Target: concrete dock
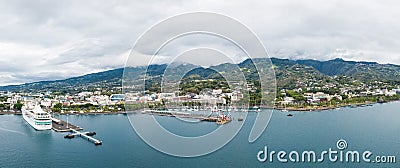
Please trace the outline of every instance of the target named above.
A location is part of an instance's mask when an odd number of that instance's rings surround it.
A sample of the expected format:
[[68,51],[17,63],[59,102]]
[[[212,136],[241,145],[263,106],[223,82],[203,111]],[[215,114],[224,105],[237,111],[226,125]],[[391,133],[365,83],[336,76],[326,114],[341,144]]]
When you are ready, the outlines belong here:
[[22,115],[21,111],[0,111],[0,115]]
[[[217,122],[221,119],[220,118],[213,116],[194,115],[192,114],[182,112],[166,111],[147,110],[141,112],[143,113],[141,114],[146,114],[162,116],[174,117],[185,118],[199,119],[200,121]],[[229,119],[228,123],[230,121]]]
[[82,128],[78,126],[74,125],[70,123],[68,123],[65,121],[53,118],[52,119],[52,129],[57,132],[68,132],[72,131],[70,129],[78,130],[82,130]]
[[95,138],[91,137],[92,136],[96,134],[95,132],[81,132],[78,130],[82,130],[84,129],[80,127],[59,119],[53,117],[51,118],[52,122],[52,129],[57,132],[70,132],[73,134],[68,134],[63,138],[68,138],[70,139],[76,137],[74,136],[78,136],[88,140],[89,141],[93,142],[96,146],[98,145],[102,145],[102,141],[99,140]]

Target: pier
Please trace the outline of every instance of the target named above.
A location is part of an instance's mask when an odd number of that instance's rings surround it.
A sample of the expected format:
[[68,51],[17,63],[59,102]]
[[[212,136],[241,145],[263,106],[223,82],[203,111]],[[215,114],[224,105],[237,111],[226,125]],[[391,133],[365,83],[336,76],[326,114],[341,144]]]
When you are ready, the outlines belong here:
[[51,120],[52,118],[52,129],[57,132],[68,132],[72,131],[70,129],[78,130],[82,130],[82,128],[78,126],[72,124],[62,120],[58,119],[52,117]]
[[84,129],[80,127],[72,124],[68,122],[52,117],[51,119],[52,121],[52,129],[57,132],[70,132],[73,134],[68,134],[63,137],[66,138],[70,139],[76,137],[74,136],[78,136],[88,140],[88,141],[93,142],[96,146],[98,145],[102,145],[102,141],[92,137],[93,135],[97,135],[96,134],[95,132],[81,132],[78,130],[82,130]]
[[92,137],[92,136],[96,134],[95,132],[81,132],[71,128],[70,131],[74,134],[69,134],[64,137],[64,138],[68,138],[70,139],[76,137],[74,136],[78,136],[86,139],[91,142],[93,142],[96,146],[98,145],[102,145],[102,141]]
[[0,111],[0,115],[11,115],[9,114],[14,115],[22,115],[22,112],[20,111]]
[[223,122],[221,122],[221,119],[223,118],[212,116],[207,116],[199,115],[195,115],[183,112],[169,111],[162,111],[150,110],[146,110],[141,112],[143,113],[141,114],[147,114],[154,115],[171,117],[188,118],[197,119],[201,121],[215,122],[218,124],[224,124],[231,121],[231,119],[228,119]]

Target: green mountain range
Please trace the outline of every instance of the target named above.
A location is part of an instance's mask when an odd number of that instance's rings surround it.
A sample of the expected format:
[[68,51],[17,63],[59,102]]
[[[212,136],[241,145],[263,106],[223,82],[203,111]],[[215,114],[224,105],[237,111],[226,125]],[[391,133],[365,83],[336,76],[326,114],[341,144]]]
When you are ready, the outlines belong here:
[[[388,82],[394,84],[400,84],[400,66],[391,64],[379,64],[375,62],[364,62],[346,61],[342,59],[336,59],[327,61],[309,60],[295,60],[271,58],[275,72],[278,89],[287,88],[292,88],[301,85],[301,81],[309,80],[318,81],[329,81],[336,76],[341,77],[346,76],[348,82],[356,80],[361,82],[368,83],[379,81]],[[108,89],[113,89],[121,87],[123,73],[132,77],[130,82],[136,83],[143,82],[145,75],[146,67],[133,67],[124,69],[122,68],[70,78],[62,80],[50,81],[43,81],[19,85],[1,86],[0,90],[5,91],[13,91],[36,92],[48,91],[67,92],[72,93],[84,90],[92,90],[97,88]],[[261,65],[268,60],[261,58],[257,58],[252,60],[246,60],[237,65],[227,63],[205,68],[190,64],[178,64],[173,66],[161,65],[151,65],[147,70],[148,87],[157,86],[157,82],[161,82],[162,78],[179,81],[184,73],[184,78],[211,79],[224,79],[219,73],[229,72],[229,76],[233,78],[238,77],[243,73],[247,80],[254,80],[257,76],[253,63],[253,61]]]

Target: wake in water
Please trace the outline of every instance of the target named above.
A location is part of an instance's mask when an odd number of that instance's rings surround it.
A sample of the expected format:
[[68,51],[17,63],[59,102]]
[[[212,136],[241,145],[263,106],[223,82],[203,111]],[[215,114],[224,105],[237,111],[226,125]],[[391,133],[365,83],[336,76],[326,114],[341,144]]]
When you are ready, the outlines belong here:
[[28,135],[23,132],[9,129],[4,127],[4,124],[1,124],[0,127],[0,131],[5,132],[9,132],[18,134],[26,136]]
[[9,129],[1,127],[0,126],[0,131],[2,131],[14,133],[26,136],[26,134],[22,132]]

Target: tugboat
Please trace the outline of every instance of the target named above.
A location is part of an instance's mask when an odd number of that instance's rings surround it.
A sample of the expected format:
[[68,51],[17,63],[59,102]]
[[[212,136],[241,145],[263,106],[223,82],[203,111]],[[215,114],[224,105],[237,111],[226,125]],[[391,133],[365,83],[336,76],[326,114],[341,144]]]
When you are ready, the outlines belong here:
[[97,135],[96,134],[96,132],[87,132],[86,135],[91,136]]
[[66,138],[70,139],[75,137],[75,136],[71,134],[68,134],[63,137]]

